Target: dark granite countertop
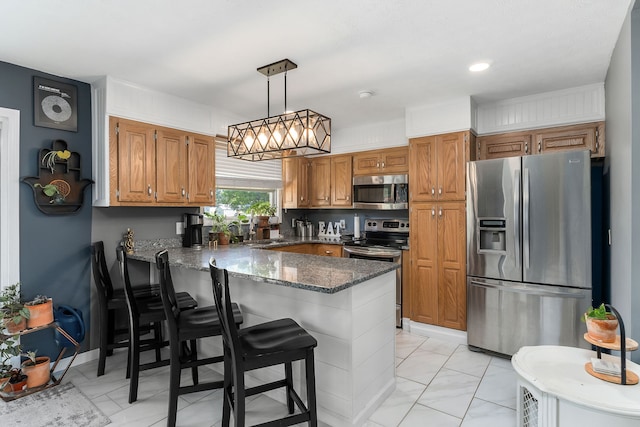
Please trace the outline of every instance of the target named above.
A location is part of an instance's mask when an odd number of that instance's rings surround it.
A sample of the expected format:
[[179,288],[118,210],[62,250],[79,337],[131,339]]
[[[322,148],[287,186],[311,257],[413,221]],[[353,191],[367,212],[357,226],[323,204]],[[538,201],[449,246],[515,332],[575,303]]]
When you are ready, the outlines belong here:
[[325,243],[341,244],[341,241],[320,239],[315,237],[301,238],[296,237],[271,241],[265,240],[198,250],[179,246],[174,239],[156,241],[136,242],[136,252],[132,255],[128,255],[131,259],[155,263],[155,253],[163,248],[168,248],[170,265],[178,267],[209,272],[209,258],[214,257],[218,267],[227,269],[231,277],[238,277],[326,293],[334,293],[398,268],[397,264],[387,262],[300,254],[287,252],[266,250],[266,248],[280,247],[304,243]]

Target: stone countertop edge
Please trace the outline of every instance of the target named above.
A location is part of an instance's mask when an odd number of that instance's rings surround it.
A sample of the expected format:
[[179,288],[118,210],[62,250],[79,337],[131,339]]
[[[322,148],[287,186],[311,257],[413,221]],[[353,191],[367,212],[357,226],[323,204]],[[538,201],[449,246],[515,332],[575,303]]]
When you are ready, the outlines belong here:
[[[261,249],[287,246],[304,243],[329,243],[340,244],[340,242],[314,238],[288,238],[275,243],[267,240],[262,246],[261,241],[226,246],[220,246],[216,249],[200,249],[184,248],[178,245],[172,244],[174,239],[164,239],[156,241],[137,242],[135,252],[128,258],[155,264],[155,253],[165,248],[169,250],[169,265],[205,272],[209,271],[208,261],[213,256],[219,267],[226,268],[232,277],[244,278],[256,281],[325,293],[335,293],[396,269],[400,266],[389,262],[300,254],[281,251],[273,251]],[[286,277],[289,273],[295,277]]]

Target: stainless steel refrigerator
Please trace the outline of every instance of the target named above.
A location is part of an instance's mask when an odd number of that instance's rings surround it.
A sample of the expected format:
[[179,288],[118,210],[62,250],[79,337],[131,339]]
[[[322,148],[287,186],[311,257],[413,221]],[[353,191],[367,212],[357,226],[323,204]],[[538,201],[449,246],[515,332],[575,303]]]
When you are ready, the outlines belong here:
[[579,317],[591,304],[592,271],[591,238],[590,154],[587,150],[470,162],[467,166],[467,269],[468,345],[512,356],[521,346],[550,344],[580,347],[589,347],[582,337],[584,330]]

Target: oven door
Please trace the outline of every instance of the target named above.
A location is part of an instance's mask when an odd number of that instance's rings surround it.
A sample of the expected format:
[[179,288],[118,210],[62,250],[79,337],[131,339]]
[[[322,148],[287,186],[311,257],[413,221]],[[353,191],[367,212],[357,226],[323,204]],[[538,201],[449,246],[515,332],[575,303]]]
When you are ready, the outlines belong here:
[[396,281],[395,285],[396,289],[396,327],[401,328],[402,326],[402,280],[402,250],[392,248],[378,247],[367,247],[345,246],[343,248],[343,257],[396,263],[401,267],[396,270]]

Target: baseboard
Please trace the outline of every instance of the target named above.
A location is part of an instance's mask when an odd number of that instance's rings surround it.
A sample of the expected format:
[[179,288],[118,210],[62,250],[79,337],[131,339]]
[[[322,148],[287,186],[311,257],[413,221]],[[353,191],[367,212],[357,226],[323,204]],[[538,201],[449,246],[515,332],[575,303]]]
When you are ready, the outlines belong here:
[[431,337],[454,343],[466,345],[467,343],[467,335],[466,331],[461,331],[453,329],[416,322],[404,317],[402,322],[403,330],[419,335]]
[[[99,355],[99,349],[95,349],[81,353],[79,353],[73,361],[73,366],[77,366],[98,359]],[[60,360],[59,364],[56,368],[56,372],[62,371],[66,369],[72,359],[72,356],[66,357]]]

